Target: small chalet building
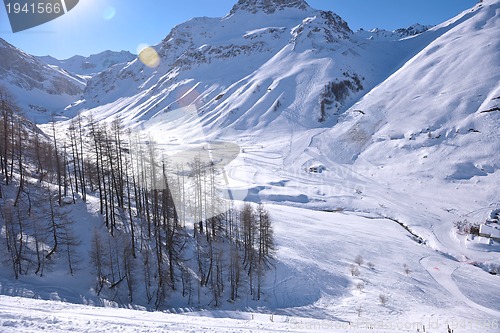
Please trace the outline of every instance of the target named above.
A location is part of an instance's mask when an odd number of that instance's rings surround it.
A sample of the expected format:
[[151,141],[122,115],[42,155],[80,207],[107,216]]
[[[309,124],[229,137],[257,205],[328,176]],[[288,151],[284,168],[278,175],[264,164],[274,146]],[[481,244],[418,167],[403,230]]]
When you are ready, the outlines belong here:
[[492,240],[500,242],[500,225],[498,224],[481,224],[479,230],[479,236],[492,239]]
[[320,164],[321,165],[314,165],[309,167],[308,170],[309,173],[321,173],[326,170],[326,168],[325,166]]

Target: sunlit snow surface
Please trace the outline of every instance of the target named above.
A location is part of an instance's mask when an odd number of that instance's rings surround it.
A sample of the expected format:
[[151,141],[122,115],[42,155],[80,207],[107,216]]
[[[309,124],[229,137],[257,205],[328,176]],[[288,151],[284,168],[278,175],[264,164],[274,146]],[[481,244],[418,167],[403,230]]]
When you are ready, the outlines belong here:
[[[197,311],[191,308],[176,308],[172,313],[185,313],[180,315],[117,309],[108,307],[98,308],[59,303],[58,299],[69,300],[85,292],[76,282],[73,290],[52,287],[53,292],[50,296],[55,302],[0,296],[0,332],[37,332],[44,328],[48,331],[104,332],[115,331],[131,332],[188,331],[288,331],[315,331],[344,332],[349,322],[363,332],[364,325],[381,328],[394,327],[398,325],[425,325],[428,332],[441,332],[449,322],[457,328],[459,323],[481,327],[481,332],[498,332],[493,323],[500,317],[500,300],[497,293],[498,277],[487,274],[467,262],[459,262],[414,241],[404,229],[390,220],[361,217],[356,214],[317,212],[305,209],[270,205],[269,210],[274,221],[278,248],[278,260],[276,271],[266,282],[266,308],[240,308],[246,312],[235,311],[228,305],[218,310]],[[350,270],[356,255],[361,255],[365,262],[359,267],[360,276],[351,277]],[[46,289],[40,284],[24,290],[25,296],[38,297]],[[9,292],[9,288],[24,288],[21,284],[2,284],[2,293]],[[380,294],[387,296],[387,305],[380,304]],[[467,281],[479,278],[478,285]],[[404,270],[404,264],[412,270],[407,274]],[[439,325],[439,329],[432,330],[430,325]]]
[[[209,39],[214,48],[226,40],[247,44],[251,37],[274,46],[246,56],[245,60],[215,60],[209,67],[186,58],[183,66],[170,70],[171,60],[186,50],[156,47],[164,62],[153,71],[133,61],[121,70],[116,68],[91,81],[84,100],[76,104],[68,111],[110,120],[118,115],[129,128],[149,134],[165,152],[175,156],[192,145],[199,147],[215,142],[230,142],[240,148],[238,156],[224,166],[231,192],[240,199],[268,204],[278,245],[276,269],[265,282],[265,300],[259,305],[244,299],[216,310],[199,312],[173,300],[172,307],[189,314],[177,315],[96,308],[5,297],[0,297],[0,332],[70,331],[81,332],[250,331],[403,332],[407,331],[446,332],[448,325],[457,332],[500,332],[500,279],[475,266],[500,264],[500,254],[495,246],[478,250],[457,233],[453,223],[465,219],[483,223],[492,210],[499,208],[500,160],[499,112],[482,112],[497,107],[500,94],[498,1],[490,0],[423,34],[389,48],[387,42],[341,41],[332,49],[307,50],[311,45],[289,44],[289,34],[276,45],[271,42],[291,30],[290,21],[280,18],[271,28],[262,30],[261,22],[246,21],[245,37],[238,35],[236,20],[194,19],[176,29],[171,38],[191,30],[198,37],[207,24],[219,24]],[[43,279],[14,282],[2,276],[0,293],[110,306],[89,293],[90,276],[69,279],[70,290],[55,287]],[[346,68],[366,75],[365,90],[347,102],[344,114],[321,125],[317,122],[320,88]],[[359,276],[352,276],[351,271],[356,255],[364,257]],[[169,112],[194,108],[175,120],[168,118]],[[97,211],[89,199],[89,208],[80,203],[74,209]],[[235,35],[218,35],[228,26]],[[199,45],[200,53],[209,49],[208,45]],[[311,168],[320,166],[322,172],[311,172]],[[386,58],[383,67],[374,66]],[[381,305],[380,294],[388,300]],[[274,108],[278,99],[282,107]]]

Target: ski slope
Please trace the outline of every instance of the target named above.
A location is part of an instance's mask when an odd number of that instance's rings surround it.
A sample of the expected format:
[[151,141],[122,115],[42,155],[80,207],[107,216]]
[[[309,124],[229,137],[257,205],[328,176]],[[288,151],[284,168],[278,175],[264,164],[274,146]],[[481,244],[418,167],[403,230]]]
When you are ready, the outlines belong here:
[[[219,309],[206,309],[202,311],[179,304],[166,313],[144,312],[144,310],[118,309],[116,303],[98,299],[85,290],[81,274],[66,278],[65,286],[74,285],[70,291],[53,285],[50,279],[9,282],[0,284],[2,294],[31,296],[29,299],[1,296],[0,301],[0,332],[36,332],[43,328],[50,331],[103,332],[108,331],[139,332],[168,330],[177,331],[273,331],[314,331],[345,332],[355,327],[362,332],[378,325],[393,325],[397,328],[379,331],[401,331],[397,325],[413,325],[411,332],[426,325],[428,332],[440,332],[450,323],[458,332],[463,323],[483,324],[481,332],[499,332],[493,323],[500,318],[500,303],[495,295],[498,285],[498,277],[486,274],[481,269],[442,255],[423,244],[419,244],[406,230],[393,221],[363,214],[323,212],[280,205],[267,205],[273,219],[277,245],[277,258],[275,271],[264,283],[265,307],[248,299],[242,299],[234,304],[225,304]],[[482,277],[480,286],[464,283],[460,277],[468,274],[455,275],[460,269]],[[107,306],[102,308],[63,303],[79,295],[90,304]],[[350,269],[353,265],[359,269],[359,274],[353,276]],[[355,261],[357,255],[364,259],[360,266]],[[380,302],[380,294],[387,298],[385,305]],[[431,331],[431,323],[439,323],[439,327]],[[52,299],[44,301],[37,298]]]

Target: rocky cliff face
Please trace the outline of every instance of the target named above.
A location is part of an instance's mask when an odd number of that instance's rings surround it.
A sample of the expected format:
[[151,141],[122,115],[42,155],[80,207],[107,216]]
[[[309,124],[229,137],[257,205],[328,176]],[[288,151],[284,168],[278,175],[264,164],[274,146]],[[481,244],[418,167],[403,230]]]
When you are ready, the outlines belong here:
[[287,9],[293,8],[305,11],[311,9],[307,2],[302,0],[239,0],[233,7],[229,14],[230,15],[234,14],[240,11],[243,11],[254,14],[261,13],[270,14]]

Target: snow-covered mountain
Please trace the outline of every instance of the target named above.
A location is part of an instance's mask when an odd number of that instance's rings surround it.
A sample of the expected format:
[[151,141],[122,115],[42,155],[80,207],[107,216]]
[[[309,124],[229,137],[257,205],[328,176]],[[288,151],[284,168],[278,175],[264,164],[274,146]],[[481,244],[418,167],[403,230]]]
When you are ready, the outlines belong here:
[[[160,43],[154,47],[160,58],[160,65],[151,69],[138,59],[122,67],[114,67],[90,79],[82,100],[73,108],[103,120],[118,117],[131,126],[146,122],[145,127],[154,123],[160,139],[169,142],[185,139],[193,141],[191,128],[200,123],[208,138],[226,138],[253,145],[273,142],[272,150],[278,152],[284,162],[282,179],[290,179],[305,166],[320,163],[335,170],[346,167],[353,172],[370,175],[370,183],[406,191],[409,184],[427,196],[431,188],[455,188],[456,195],[445,195],[431,204],[441,207],[464,207],[462,212],[483,209],[496,202],[499,169],[498,112],[494,111],[499,98],[498,45],[498,0],[484,2],[448,21],[413,37],[395,40],[365,39],[352,32],[345,21],[333,13],[312,9],[303,1],[239,1],[227,16],[220,18],[198,18],[179,25]],[[392,205],[377,203],[380,192],[371,193],[373,201],[370,205],[364,195],[361,201],[350,199],[348,206],[376,211],[405,219],[404,209],[397,206],[398,194],[391,194],[387,199]],[[316,201],[330,209],[332,205],[345,206],[338,194],[310,194],[308,202]],[[197,111],[181,123],[162,120],[173,110],[188,106]],[[276,198],[272,191],[282,191],[267,183],[261,185],[271,190],[258,190],[260,198]],[[484,186],[471,201],[467,199],[479,182]],[[438,219],[451,229],[453,215]],[[354,188],[369,181],[355,177],[351,181]],[[295,184],[297,193],[305,193],[304,184]],[[411,201],[426,200],[415,193]],[[280,133],[280,141],[276,143],[276,133]],[[413,225],[423,221],[407,221]],[[426,238],[435,237],[426,232]]]
[[17,104],[22,108],[28,118],[37,121],[44,122],[51,119],[52,113],[58,113],[63,110],[66,106],[79,98],[85,86],[84,80],[75,75],[56,67],[51,66],[28,54],[16,48],[2,39],[0,39],[0,84],[4,86],[17,100]]
[[86,57],[77,55],[67,59],[61,60],[55,58],[51,56],[45,56],[39,57],[41,60],[48,64],[56,66],[72,73],[84,76],[92,76],[115,65],[130,62],[137,57],[128,51],[113,52],[108,50],[103,52]]
[[278,11],[281,11],[286,9],[293,8],[306,11],[310,6],[303,0],[258,0],[254,1],[244,0],[239,0],[233,7],[228,15],[234,14],[239,11],[245,11],[254,14],[259,13],[272,14]]
[[[144,130],[163,152],[172,156],[197,144],[210,148],[212,140],[224,140],[239,146],[239,154],[224,168],[233,198],[267,204],[274,220],[277,248],[275,274],[266,281],[263,310],[287,316],[303,316],[349,323],[366,318],[366,322],[419,323],[412,331],[445,332],[446,325],[475,318],[473,331],[498,332],[496,327],[476,326],[499,317],[498,282],[494,275],[500,264],[500,244],[492,239],[461,234],[457,226],[498,220],[500,172],[500,113],[499,29],[500,0],[485,0],[448,21],[431,28],[419,26],[370,36],[352,32],[347,23],[335,13],[315,10],[302,0],[240,0],[224,18],[195,18],[175,27],[162,41],[132,61],[110,67],[89,79],[81,98],[66,108],[67,114],[79,113],[107,123],[119,117],[125,127]],[[96,304],[100,300],[88,293],[90,280],[74,278],[63,288],[54,288],[52,282],[28,281],[24,291],[34,289],[34,295]],[[92,226],[103,226],[98,210],[97,198],[64,208],[75,221],[85,215],[81,233],[88,236]],[[242,299],[236,304],[225,304],[224,311],[261,306]],[[15,328],[24,324],[8,314],[0,317]],[[6,290],[17,290],[18,283],[2,280]],[[173,297],[173,307],[187,307],[184,299]],[[360,254],[370,262],[353,262],[355,255]],[[224,316],[241,316],[227,311]]]
[[[160,59],[158,67],[150,68],[138,59],[123,66],[116,66],[95,76],[89,81],[82,100],[70,109],[104,120],[120,117],[129,126],[154,126],[160,140],[168,142],[194,141],[192,127],[201,125],[207,139],[226,138],[248,144],[272,142],[283,160],[283,178],[289,178],[305,166],[320,162],[330,168],[348,168],[364,174],[368,172],[375,184],[403,190],[410,184],[424,193],[430,188],[454,188],[456,182],[463,182],[456,191],[457,196],[446,195],[438,206],[467,206],[466,210],[481,209],[496,202],[499,164],[498,112],[484,112],[497,108],[499,93],[499,44],[497,40],[499,0],[486,1],[444,23],[423,32],[427,27],[418,26],[398,32],[402,37],[415,34],[413,38],[377,39],[368,40],[352,32],[345,21],[333,13],[312,9],[306,1],[239,1],[226,17],[220,18],[196,18],[175,27],[163,41],[154,47]],[[367,204],[368,200],[350,202],[349,206],[402,216],[402,208],[381,208],[376,202],[379,194],[373,194],[374,203]],[[196,111],[179,123],[170,121],[170,111],[186,107]],[[343,205],[333,193],[328,196],[312,194],[309,201],[327,202],[324,206]],[[473,202],[464,199],[480,181],[486,187],[478,192]],[[297,184],[297,193],[306,191],[303,184]],[[366,180],[352,179],[353,186]],[[280,133],[280,145],[276,141],[276,133]],[[452,225],[447,216],[445,225]]]
[[196,18],[175,27],[163,41],[154,47],[161,60],[156,68],[150,68],[138,59],[124,66],[116,66],[95,76],[89,81],[82,100],[76,107],[77,111],[92,110],[96,117],[120,116],[129,120],[146,120],[195,100],[199,113],[204,115],[204,125],[219,128],[252,128],[262,119],[261,129],[274,120],[293,117],[300,126],[312,127],[335,124],[338,116],[370,89],[381,82],[424,45],[421,41],[403,41],[390,47],[382,43],[371,43],[355,35],[344,20],[334,13],[312,9],[305,1],[239,1],[225,18]]
[[[162,141],[193,140],[191,130],[196,123],[209,138],[236,138],[254,144],[275,140],[276,131],[281,134],[283,149],[291,152],[282,156],[289,164],[315,163],[314,153],[328,159],[335,167],[346,164],[380,176],[375,181],[402,188],[410,181],[425,187],[441,186],[441,182],[469,181],[471,185],[460,187],[467,191],[480,175],[480,181],[493,185],[498,178],[498,130],[493,124],[498,123],[498,112],[483,112],[495,108],[499,96],[497,63],[499,47],[496,37],[499,1],[486,1],[444,23],[423,32],[427,27],[418,26],[398,32],[402,36],[417,34],[413,37],[394,40],[375,39],[369,40],[352,32],[345,21],[333,13],[313,9],[304,1],[245,1],[241,0],[224,18],[196,18],[175,27],[163,41],[154,47],[160,59],[158,66],[151,68],[137,59],[123,66],[116,66],[93,77],[88,83],[82,100],[68,109],[104,120],[120,117],[129,126],[154,124]],[[168,112],[184,107],[196,110],[192,117],[180,123],[170,121]],[[480,207],[494,203],[496,187],[488,185],[476,198]],[[297,166],[285,172],[298,172]],[[402,173],[404,181],[393,176]]]
[[427,25],[415,24],[406,28],[402,28],[391,31],[386,30],[377,28],[369,30],[360,29],[355,33],[359,36],[366,39],[372,39],[392,41],[396,41],[401,39],[418,35],[432,28],[434,26]]
[[[422,207],[420,219],[404,217],[412,208],[398,207],[400,199],[393,198],[393,211],[399,211],[396,215],[418,228],[424,227],[425,238],[432,239],[437,235],[436,229],[452,229],[452,223],[475,211],[486,213],[490,207],[498,205],[498,185],[500,181],[500,137],[498,108],[500,93],[500,74],[498,67],[500,55],[499,28],[498,24],[500,3],[496,1],[486,1],[448,21],[429,30],[426,34],[433,37],[425,48],[387,79],[368,93],[345,113],[346,117],[338,124],[314,137],[309,148],[332,162],[349,165],[373,181],[386,186],[396,193],[412,196],[414,207]],[[448,251],[455,247],[452,240],[444,233],[438,237],[438,243],[444,244]],[[455,254],[469,256],[464,249],[457,249]],[[448,211],[456,212],[449,216]]]

